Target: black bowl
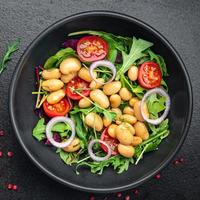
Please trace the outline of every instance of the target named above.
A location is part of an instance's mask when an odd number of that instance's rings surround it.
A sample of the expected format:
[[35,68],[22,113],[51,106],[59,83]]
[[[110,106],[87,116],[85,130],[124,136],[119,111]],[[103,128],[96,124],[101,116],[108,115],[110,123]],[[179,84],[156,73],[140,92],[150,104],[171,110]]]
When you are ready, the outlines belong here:
[[[45,173],[56,180],[68,186],[82,190],[96,192],[111,192],[125,190],[137,186],[157,173],[170,161],[182,144],[186,136],[190,124],[192,109],[192,92],[189,77],[181,58],[175,50],[163,36],[151,27],[135,18],[117,13],[100,11],[94,11],[74,15],[61,20],[48,28],[39,35],[29,46],[21,58],[14,74],[10,90],[10,114],[13,126],[19,141],[25,151],[34,163]],[[73,167],[67,166],[63,163],[55,152],[35,140],[32,136],[32,130],[38,119],[33,112],[35,101],[35,97],[30,93],[35,90],[34,66],[41,64],[42,65],[47,58],[53,54],[60,48],[63,41],[65,41],[68,33],[81,30],[100,30],[114,33],[115,34],[127,36],[135,36],[153,42],[154,44],[153,50],[163,56],[166,61],[170,76],[167,80],[169,87],[169,93],[172,101],[171,110],[169,115],[170,121],[170,130],[171,134],[161,144],[158,151],[145,155],[144,159],[136,166],[130,166],[128,171],[119,175],[112,169],[107,169],[101,176],[92,174],[86,169],[81,169],[80,175],[76,175]]]

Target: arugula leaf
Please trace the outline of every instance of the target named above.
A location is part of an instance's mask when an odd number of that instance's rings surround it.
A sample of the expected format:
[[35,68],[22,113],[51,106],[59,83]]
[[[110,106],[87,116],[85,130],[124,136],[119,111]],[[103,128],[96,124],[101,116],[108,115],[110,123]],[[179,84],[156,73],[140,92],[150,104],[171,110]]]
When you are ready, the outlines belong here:
[[120,77],[121,79],[120,80],[122,84],[122,87],[125,87],[139,98],[142,99],[142,97],[143,97],[146,90],[146,89],[143,88],[139,85],[130,81],[124,74]]
[[135,164],[136,164],[143,158],[143,154],[148,152],[153,151],[158,149],[158,147],[164,138],[166,138],[169,134],[169,124],[168,126],[169,120],[167,119],[163,121],[163,122],[156,126],[154,125],[150,125],[149,123],[149,127],[152,132],[152,133],[149,138],[149,139],[145,141],[139,145],[135,148],[135,154],[136,160]]
[[167,71],[166,64],[162,56],[159,55],[154,53],[152,50],[148,49],[147,52],[149,54],[150,58],[150,60],[154,61],[160,66],[161,70],[163,76],[167,76],[168,75]]
[[75,127],[76,131],[76,132],[78,136],[83,142],[82,141],[82,146],[80,147],[85,148],[86,148],[87,144],[87,133],[83,125],[83,121],[82,121],[79,113],[73,114],[72,115],[70,111],[70,117],[75,121],[76,125]]
[[116,80],[119,80],[121,75],[127,72],[130,67],[134,62],[143,57],[147,55],[144,53],[143,52],[147,49],[153,45],[153,43],[146,41],[142,39],[136,39],[134,36],[131,48],[129,54],[126,54],[123,50],[122,52],[123,62],[122,67],[118,70],[116,78]]
[[150,114],[150,118],[154,119],[158,118],[159,113],[165,110],[166,106],[165,107],[166,98],[164,96],[160,96],[156,94],[153,94],[149,96],[147,100],[147,104],[148,110]]
[[79,155],[75,152],[76,153],[66,152],[60,149],[57,149],[56,153],[59,153],[60,158],[64,161],[64,163],[71,166],[72,164],[77,163],[79,159]]
[[117,57],[117,53],[118,53],[116,48],[114,47],[109,47],[108,55],[107,56],[109,61],[113,63],[115,63]]
[[11,57],[14,52],[18,50],[18,47],[20,43],[20,39],[18,39],[9,45],[8,46],[6,51],[4,55],[3,56],[3,57],[0,61],[0,75],[6,68],[6,63],[11,60]]
[[49,69],[51,68],[58,67],[61,62],[66,58],[70,56],[71,56],[75,55],[75,51],[71,48],[67,48],[59,50],[56,54],[48,58],[45,63],[44,66],[45,69]]
[[52,129],[52,131],[62,133],[66,131],[70,131],[71,129],[69,125],[65,123],[58,123],[54,125]]
[[44,118],[41,118],[36,125],[33,130],[33,131],[32,135],[39,141],[40,141],[46,138],[45,132],[46,128],[45,130],[46,127],[44,123],[45,123],[45,122]]
[[104,169],[110,166],[112,166],[119,174],[123,172],[128,170],[130,164],[133,164],[134,162],[133,158],[126,158],[119,155],[115,156],[114,156],[107,160],[100,162],[94,162],[96,161],[90,162],[82,162],[78,164],[76,170],[77,174],[79,174],[78,169],[81,166],[88,166],[90,168],[91,172],[96,174],[101,175],[103,173]]

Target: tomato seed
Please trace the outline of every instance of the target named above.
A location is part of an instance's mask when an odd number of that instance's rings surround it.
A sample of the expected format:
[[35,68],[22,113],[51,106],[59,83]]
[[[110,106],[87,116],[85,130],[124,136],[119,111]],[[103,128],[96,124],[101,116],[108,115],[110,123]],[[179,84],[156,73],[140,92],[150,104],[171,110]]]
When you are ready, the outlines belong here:
[[7,155],[8,157],[12,157],[14,155],[13,152],[9,151],[8,150]]
[[122,195],[122,193],[118,192],[117,195],[117,196],[119,199]]
[[128,194],[125,198],[125,200],[130,200],[131,199],[129,195]]

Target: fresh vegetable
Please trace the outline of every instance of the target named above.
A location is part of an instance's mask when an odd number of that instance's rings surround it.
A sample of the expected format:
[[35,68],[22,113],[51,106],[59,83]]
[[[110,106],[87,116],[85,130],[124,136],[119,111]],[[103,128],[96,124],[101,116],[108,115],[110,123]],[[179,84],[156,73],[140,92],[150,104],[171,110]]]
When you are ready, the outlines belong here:
[[[97,61],[92,63],[90,67],[90,74],[93,79],[98,83],[99,83],[99,82],[94,75],[94,69],[96,69],[96,68],[101,66],[109,68],[112,72],[112,76],[109,80],[109,81],[102,83],[104,84],[106,84],[113,81],[116,75],[116,69],[114,65],[110,61],[104,60],[100,60],[102,61]],[[101,85],[102,82],[100,82]]]
[[[108,144],[112,151],[112,155],[116,155],[118,154],[117,150],[117,146],[119,143],[117,139],[116,141],[116,139],[109,136],[108,132],[108,128],[104,129],[104,130],[101,135],[101,140]],[[106,146],[102,143],[100,143],[100,145],[104,152],[108,153],[108,149],[107,146]]]
[[[105,142],[104,141],[95,139],[96,140],[91,140],[88,145],[88,152],[91,158],[95,161],[103,161],[109,159],[110,155],[111,157],[112,151],[109,145]],[[103,157],[96,156],[93,152],[93,146],[95,143],[99,143],[104,145],[107,149],[107,155]]]
[[70,109],[70,105],[67,99],[65,98],[64,97],[61,101],[55,104],[49,104],[46,100],[43,104],[43,107],[44,111],[48,117],[63,116],[64,116],[68,113]]
[[[48,140],[49,140],[52,145],[58,148],[63,148],[69,146],[73,140],[75,136],[75,125],[73,121],[70,118],[58,116],[53,118],[48,122],[48,123],[46,127],[46,136]],[[53,126],[57,123],[60,123],[58,122],[63,122],[69,125],[71,130],[71,135],[68,140],[61,143],[56,142],[53,137],[52,134],[52,130]]]
[[76,93],[76,91],[77,91],[82,94],[82,95],[87,97],[88,95],[89,97],[90,91],[88,82],[85,81],[78,77],[75,77],[75,78],[68,83],[67,82],[66,91],[66,95],[70,98],[74,100],[79,100],[83,97]]
[[[39,141],[43,141],[45,145],[57,147],[56,151],[66,165],[76,165],[76,174],[80,166],[89,168],[92,173],[98,174],[102,174],[107,167],[111,167],[119,173],[126,171],[132,163],[138,164],[146,152],[157,150],[163,139],[169,135],[169,123],[168,119],[164,120],[167,116],[169,109],[170,100],[168,94],[168,87],[165,78],[168,74],[165,61],[162,57],[151,50],[152,43],[139,38],[132,38],[99,31],[88,31],[82,31],[69,34],[72,38],[68,38],[63,46],[66,48],[59,51],[48,59],[43,67],[39,66],[35,67],[36,81],[37,90],[32,93],[37,95],[36,104],[36,109],[40,114],[36,116],[42,117],[33,129],[33,137]],[[79,35],[79,38],[74,38],[75,35]]]
[[[149,119],[145,114],[142,108],[141,110],[142,116],[144,119],[146,121],[151,124],[157,125],[161,123],[167,116],[170,108],[170,98],[166,91],[160,88],[154,88],[156,89],[149,90],[144,96],[141,103],[141,109],[149,96],[153,94],[158,94],[166,98],[165,107],[164,113],[158,118],[154,119]],[[151,111],[152,114],[157,113],[157,114],[163,110],[164,108],[163,101],[163,97],[160,102],[157,103],[157,106],[155,106],[155,101],[150,100],[149,105],[149,107]],[[152,106],[154,106],[154,110],[152,113]]]
[[17,51],[20,43],[20,40],[18,39],[9,45],[8,46],[6,51],[2,58],[1,60],[0,58],[0,75],[6,68],[6,66],[7,62],[11,60],[11,57],[14,52]]
[[154,62],[144,62],[139,68],[138,77],[138,81],[141,86],[147,89],[151,89],[157,87],[159,87],[161,83],[162,78],[162,74],[160,68],[158,64]]
[[91,62],[104,59],[106,56],[108,52],[108,46],[107,42],[100,37],[96,36],[84,36],[86,37],[82,37],[78,42],[77,47],[77,52],[80,58],[80,60],[87,62]]
[[54,55],[48,58],[45,63],[44,66],[45,69],[49,69],[51,68],[58,67],[63,60],[68,57],[71,56],[75,55],[75,51],[71,48],[66,48],[64,49],[63,49],[59,51]]

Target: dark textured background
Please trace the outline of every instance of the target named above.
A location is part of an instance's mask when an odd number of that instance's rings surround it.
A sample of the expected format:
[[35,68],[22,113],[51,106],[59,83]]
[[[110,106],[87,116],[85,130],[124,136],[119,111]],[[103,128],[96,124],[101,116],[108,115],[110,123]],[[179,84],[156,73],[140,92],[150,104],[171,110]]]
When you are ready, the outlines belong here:
[[[10,123],[8,111],[8,95],[9,85],[12,80],[12,73],[21,54],[32,40],[49,25],[63,17],[82,11],[97,9],[119,11],[136,17],[148,23],[162,33],[172,44],[177,49],[184,61],[192,81],[194,96],[194,109],[193,118],[188,137],[185,142],[176,158],[184,157],[185,161],[184,165],[176,166],[171,164],[162,171],[160,180],[152,179],[139,187],[140,195],[135,199],[131,190],[123,192],[123,199],[127,194],[131,195],[131,199],[166,200],[200,200],[200,150],[199,146],[200,140],[200,135],[199,131],[200,127],[199,119],[200,102],[200,81],[199,77],[200,71],[200,60],[199,56],[200,52],[200,1],[178,0],[87,0],[58,0],[33,0],[29,1],[17,0],[0,0],[0,55],[2,55],[9,41],[12,41],[18,37],[22,39],[20,50],[14,55],[14,59],[9,63],[8,68],[0,77],[0,129],[4,129],[7,133],[5,137],[0,137],[0,150],[4,151],[4,156],[0,160],[0,200],[71,200],[89,200],[90,194],[70,189],[63,186],[55,182],[39,171],[32,163],[22,150],[17,141]],[[10,182],[17,184],[19,188],[17,192],[7,190],[5,184]],[[107,199],[117,199],[115,194],[107,195],[99,195],[95,195],[95,199],[103,199],[107,196]],[[5,155],[8,150],[14,151],[14,158],[9,158]]]

